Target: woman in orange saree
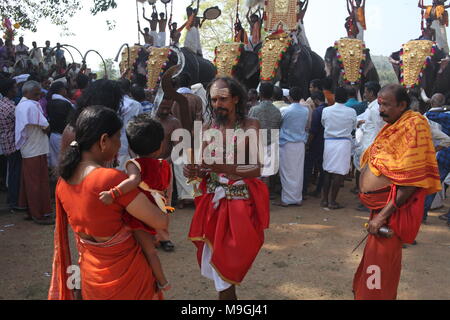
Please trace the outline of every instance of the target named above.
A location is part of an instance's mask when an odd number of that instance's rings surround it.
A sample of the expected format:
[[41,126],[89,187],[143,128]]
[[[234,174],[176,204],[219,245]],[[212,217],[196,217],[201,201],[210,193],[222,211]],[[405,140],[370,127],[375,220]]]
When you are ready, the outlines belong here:
[[120,147],[120,130],[123,124],[115,112],[105,107],[89,107],[82,112],[77,121],[75,129],[76,137],[62,159],[60,166],[60,178],[56,191],[56,221],[52,278],[48,296],[49,300],[70,300],[75,299],[71,274],[72,266],[68,235],[68,223],[73,228],[78,248],[82,299],[88,300],[139,300],[162,299],[162,294],[158,291],[156,281],[141,249],[123,219],[125,211],[155,229],[167,228],[168,218],[142,194],[138,190],[116,198],[114,204],[106,206],[99,199],[99,192],[111,189],[128,177],[118,170],[104,168],[100,165],[113,159]]

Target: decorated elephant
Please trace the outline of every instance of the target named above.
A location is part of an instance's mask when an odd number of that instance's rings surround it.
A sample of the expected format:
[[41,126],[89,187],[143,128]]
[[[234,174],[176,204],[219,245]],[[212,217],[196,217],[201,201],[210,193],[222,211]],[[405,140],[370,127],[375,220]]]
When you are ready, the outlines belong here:
[[325,77],[325,67],[323,59],[308,47],[298,43],[294,43],[289,35],[284,32],[277,32],[266,37],[260,52],[261,82],[279,82],[280,87],[284,88],[299,87],[302,89],[302,98],[306,100],[309,96],[309,85],[312,80],[317,79],[321,79]]
[[323,59],[309,48],[300,44],[293,44],[291,37],[286,32],[273,34],[267,37],[258,53],[245,51],[242,43],[232,43],[220,45],[216,49],[216,57],[215,62],[219,75],[229,76],[233,76],[246,85],[247,89],[256,88],[260,81],[265,82],[279,83],[282,88],[290,88],[296,86],[302,88],[303,92],[302,96],[305,100],[309,95],[309,83],[314,79],[321,79],[325,77],[325,67]]
[[325,62],[327,77],[330,77],[333,81],[333,91],[339,86],[349,85],[357,87],[363,96],[364,85],[366,82],[373,81],[379,82],[379,75],[371,59],[370,50],[366,48],[364,42],[357,39],[347,38],[343,38],[335,42],[335,46],[327,49],[325,57]]
[[421,99],[424,102],[428,102],[430,97],[437,92],[447,94],[450,90],[450,69],[448,66],[448,61],[444,52],[438,48],[434,42],[427,40],[412,40],[402,46],[401,50],[393,53],[390,58],[392,64],[395,72],[401,84],[410,91],[411,95]]
[[257,88],[259,81],[260,72],[259,67],[259,59],[258,54],[252,51],[245,51],[243,43],[234,42],[232,43],[226,43],[216,46],[214,63],[216,67],[218,76],[224,76],[233,77],[240,81],[247,89],[247,90]]
[[[149,89],[155,89],[159,86],[161,79],[161,75],[172,66],[179,64],[182,68],[181,72],[188,73],[191,77],[193,83],[202,83],[205,87],[214,79],[216,72],[214,65],[209,61],[195,54],[187,48],[165,47],[161,48],[136,46],[131,48],[130,61],[131,77],[133,81]],[[126,51],[122,54],[121,72],[128,64],[128,55]]]

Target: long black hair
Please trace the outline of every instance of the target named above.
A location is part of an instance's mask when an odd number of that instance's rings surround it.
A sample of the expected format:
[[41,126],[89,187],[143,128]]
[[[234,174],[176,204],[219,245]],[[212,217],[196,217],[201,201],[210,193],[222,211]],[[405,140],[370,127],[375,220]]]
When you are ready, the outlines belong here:
[[207,100],[208,104],[206,109],[206,113],[211,117],[208,118],[213,119],[214,117],[214,111],[212,106],[211,97],[210,91],[213,84],[219,81],[225,82],[230,91],[231,97],[238,97],[239,100],[236,106],[236,114],[238,122],[242,122],[247,116],[247,104],[248,96],[244,86],[235,79],[228,77],[218,77],[213,80],[208,86],[206,92],[207,90]]
[[106,134],[111,137],[119,131],[120,131],[123,125],[122,121],[115,111],[103,106],[91,106],[83,110],[79,116],[75,125],[76,145],[71,145],[64,154],[59,166],[59,173],[62,178],[67,181],[71,178],[80,162],[83,152],[90,150],[93,145],[98,142],[102,135]]
[[80,114],[82,113],[85,108],[95,105],[99,105],[104,106],[112,110],[118,114],[122,105],[123,97],[122,91],[120,85],[117,81],[101,79],[90,84],[83,92],[81,96],[77,101],[77,109],[69,124],[70,126],[74,127]]

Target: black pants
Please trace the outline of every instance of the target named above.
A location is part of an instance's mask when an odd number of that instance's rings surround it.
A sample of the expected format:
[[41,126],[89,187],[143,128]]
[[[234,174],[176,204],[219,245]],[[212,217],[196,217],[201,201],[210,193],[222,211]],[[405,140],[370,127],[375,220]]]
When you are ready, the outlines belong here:
[[8,192],[7,201],[10,208],[16,207],[18,206],[18,202],[20,187],[21,169],[21,165],[22,159],[20,151],[16,151],[16,152],[7,156],[8,176],[7,180],[8,186]]
[[317,183],[315,193],[321,193],[324,181],[323,160],[323,156],[320,156],[316,153],[308,151],[305,155],[304,181],[303,194],[306,195],[308,191],[308,188],[314,168],[317,168],[319,172],[318,182]]

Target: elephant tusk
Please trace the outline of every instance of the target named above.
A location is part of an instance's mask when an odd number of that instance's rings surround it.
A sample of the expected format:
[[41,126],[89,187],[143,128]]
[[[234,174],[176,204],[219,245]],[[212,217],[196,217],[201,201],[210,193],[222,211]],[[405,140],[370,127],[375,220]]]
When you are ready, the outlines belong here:
[[420,95],[423,101],[426,103],[430,102],[431,99],[428,97],[424,89],[422,87],[421,89],[421,95]]

